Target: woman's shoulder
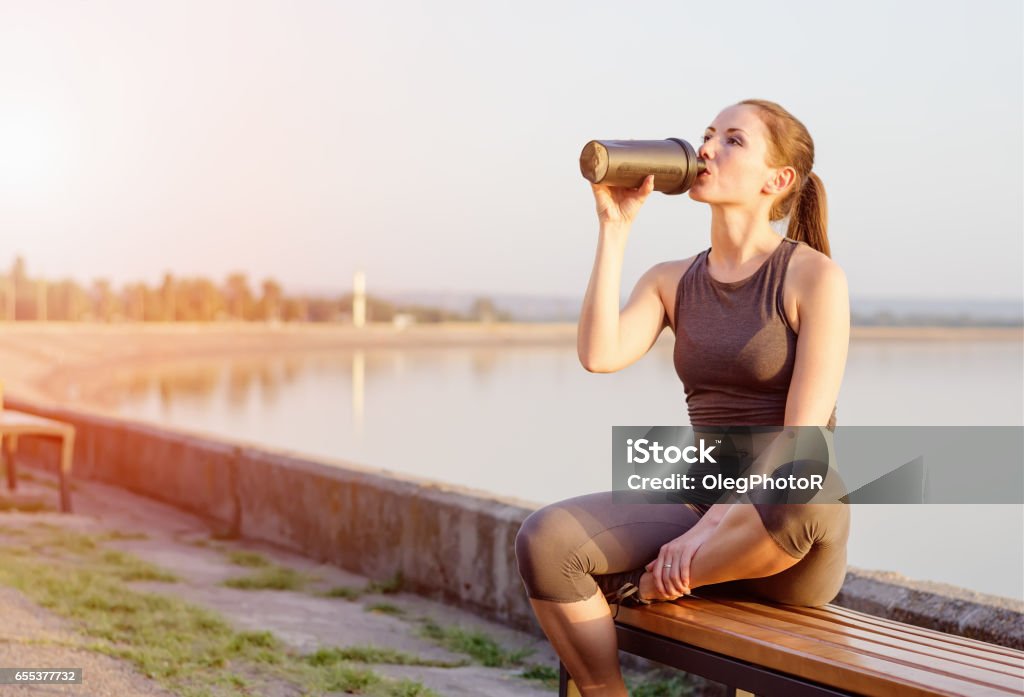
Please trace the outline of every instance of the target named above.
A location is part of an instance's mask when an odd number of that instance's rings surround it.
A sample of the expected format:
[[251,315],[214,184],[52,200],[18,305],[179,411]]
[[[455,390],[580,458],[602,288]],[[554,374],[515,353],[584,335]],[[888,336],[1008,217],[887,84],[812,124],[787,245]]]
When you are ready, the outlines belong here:
[[683,259],[670,260],[658,263],[652,269],[656,275],[658,292],[668,317],[670,327],[675,328],[675,305],[677,297],[677,292],[683,277],[703,251]]
[[789,262],[786,272],[786,284],[795,290],[799,294],[810,293],[824,281],[845,283],[845,275],[840,265],[833,259],[802,241],[796,241],[795,248]]
[[669,285],[674,289],[682,277],[700,255],[704,253],[704,249],[684,259],[671,260],[660,262],[654,266],[657,271],[659,281]]

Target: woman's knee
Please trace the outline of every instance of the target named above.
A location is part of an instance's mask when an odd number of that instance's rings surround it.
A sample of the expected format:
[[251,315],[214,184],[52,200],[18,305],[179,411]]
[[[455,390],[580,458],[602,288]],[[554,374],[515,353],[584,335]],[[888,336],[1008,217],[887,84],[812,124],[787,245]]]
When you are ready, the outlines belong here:
[[580,546],[586,542],[585,532],[564,509],[553,504],[534,511],[524,520],[515,538],[515,551],[519,572],[530,597],[565,602],[587,599],[593,593],[595,584],[582,566],[576,553]]
[[558,553],[560,547],[564,548],[567,542],[563,540],[565,527],[564,512],[555,505],[550,505],[536,510],[525,518],[515,538],[515,552],[520,571],[538,564],[551,563],[552,555]]

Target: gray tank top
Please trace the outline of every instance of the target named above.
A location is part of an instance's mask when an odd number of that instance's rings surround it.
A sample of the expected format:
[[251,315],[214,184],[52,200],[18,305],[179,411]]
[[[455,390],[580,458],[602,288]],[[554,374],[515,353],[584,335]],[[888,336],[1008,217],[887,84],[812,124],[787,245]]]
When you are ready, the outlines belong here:
[[[747,278],[733,282],[716,281],[707,270],[708,249],[700,253],[680,279],[676,294],[674,362],[676,373],[683,382],[690,421],[692,426],[784,426],[786,401],[795,362],[797,334],[790,325],[784,310],[782,290],[788,262],[801,241],[784,238],[760,268]],[[828,422],[828,430],[834,430],[836,422],[835,406]]]

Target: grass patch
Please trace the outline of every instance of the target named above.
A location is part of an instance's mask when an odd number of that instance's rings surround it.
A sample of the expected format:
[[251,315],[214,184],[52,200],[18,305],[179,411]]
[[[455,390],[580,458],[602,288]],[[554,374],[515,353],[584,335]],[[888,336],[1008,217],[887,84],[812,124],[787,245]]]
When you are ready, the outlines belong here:
[[[255,646],[244,640],[238,640],[229,625],[212,613],[169,597],[137,592],[125,585],[122,558],[107,558],[96,568],[87,568],[67,558],[53,558],[42,561],[17,556],[0,549],[0,583],[17,588],[41,605],[75,622],[80,630],[95,641],[90,646],[93,650],[130,661],[144,674],[192,695],[192,681],[212,682],[231,661],[239,660],[260,663],[267,646]],[[143,561],[128,562],[129,569]]]
[[301,590],[309,578],[290,568],[278,566],[271,566],[262,569],[248,576],[232,578],[223,582],[223,586],[246,590]]
[[[122,581],[150,581],[174,582],[179,579],[173,574],[130,554],[116,550],[102,548],[98,541],[108,539],[126,539],[122,533],[101,533],[96,536],[65,530],[52,526],[34,526],[20,530],[19,538],[28,540],[30,549],[37,555],[56,556],[65,560],[74,560],[99,572],[111,575]],[[18,556],[25,550],[8,549],[8,553]]]
[[124,532],[115,530],[103,533],[100,537],[105,541],[123,541],[146,540],[150,539],[146,533],[140,532]]
[[381,581],[371,581],[367,583],[364,589],[364,593],[397,594],[402,590],[404,582],[402,572],[398,570],[391,578]]
[[352,601],[359,599],[363,595],[363,590],[350,586],[338,586],[330,589],[322,594],[326,597],[333,598],[341,598]]
[[141,581],[176,582],[180,579],[175,575],[132,555],[116,550],[104,550],[99,554],[99,559],[103,566],[103,570],[107,570],[121,580],[126,582]]
[[[401,570],[388,579],[381,581],[370,581],[362,588],[351,586],[336,586],[323,593],[325,597],[339,598],[354,601],[367,594],[396,594],[402,591],[404,581]],[[366,609],[394,614],[400,614],[404,612],[395,606],[388,603],[378,603]]]
[[[59,490],[60,485],[58,479],[44,476],[40,476],[28,470],[27,468],[21,467],[17,473],[17,481],[22,482],[33,483],[49,489]],[[70,491],[75,492],[81,490],[73,480],[68,483]],[[0,478],[6,479],[6,469],[0,465]]]
[[547,687],[557,689],[559,682],[559,673],[558,669],[550,666],[537,664],[532,664],[518,674],[521,678],[538,681]]
[[673,676],[666,678],[646,678],[639,680],[627,680],[629,694],[635,697],[690,697],[696,693],[696,688],[683,677],[679,676]]
[[[33,483],[51,489],[55,490],[59,489],[59,482],[48,478],[38,476],[22,469],[17,474],[18,481],[21,481]],[[6,472],[3,472],[4,476],[6,476]]]
[[[225,550],[224,546],[220,543],[210,538],[198,538],[184,541],[187,544],[199,548],[212,549],[224,552]],[[183,540],[178,539],[179,542]]]
[[338,692],[385,697],[440,697],[437,693],[425,687],[420,683],[408,680],[393,681],[385,679],[367,669],[346,664],[327,667],[319,688],[325,692]]
[[[264,694],[264,686],[284,687],[288,693],[317,694],[333,691],[349,691],[373,697],[439,697],[416,681],[387,679],[358,664],[375,659],[426,665],[414,656],[371,647],[322,651],[307,657],[288,650],[271,632],[237,632],[217,614],[173,597],[136,591],[126,584],[128,580],[166,580],[170,574],[124,552],[102,548],[95,538],[49,526],[35,525],[18,531],[18,549],[0,546],[0,584],[18,589],[35,602],[72,621],[86,639],[79,647],[127,660],[141,672],[185,697]],[[38,551],[28,555],[26,545]]]
[[239,550],[232,550],[224,552],[231,563],[239,566],[255,568],[271,567],[271,563],[262,555],[255,552]]
[[15,499],[4,497],[0,497],[0,512],[12,512],[35,513],[55,511],[55,507],[41,500],[31,499]]
[[306,661],[311,665],[318,666],[330,666],[344,662],[426,666],[447,668],[466,666],[468,661],[447,661],[431,659],[425,659],[409,653],[393,649],[368,645],[321,649],[316,652],[305,657]]
[[38,536],[33,541],[37,549],[56,553],[64,553],[82,557],[90,557],[100,548],[96,539],[89,535],[61,529],[49,530],[44,529],[47,534]]
[[405,614],[405,610],[391,603],[383,602],[370,604],[365,608],[367,612],[374,612],[396,616],[401,616]]
[[210,540],[221,541],[233,541],[241,539],[240,533],[236,530],[228,528],[213,531],[210,535]]
[[507,650],[492,638],[483,632],[475,630],[469,630],[459,626],[442,626],[428,618],[424,623],[421,632],[424,637],[434,640],[449,650],[468,655],[476,661],[487,667],[509,667],[522,665],[525,658],[533,653],[535,649],[529,648]]
[[0,525],[0,536],[2,536],[19,539],[27,537],[31,534],[28,530],[22,527],[16,527],[5,525]]

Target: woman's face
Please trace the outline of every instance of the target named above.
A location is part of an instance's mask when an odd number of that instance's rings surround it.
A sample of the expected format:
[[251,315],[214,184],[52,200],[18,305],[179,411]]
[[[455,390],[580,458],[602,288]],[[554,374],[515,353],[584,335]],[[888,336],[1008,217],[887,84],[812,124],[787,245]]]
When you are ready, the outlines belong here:
[[722,111],[706,130],[698,154],[706,162],[706,170],[688,191],[691,199],[712,204],[737,204],[744,205],[759,204],[769,196],[772,200],[778,193],[770,187],[778,170],[767,165],[768,135],[755,107],[748,105],[734,105]]

